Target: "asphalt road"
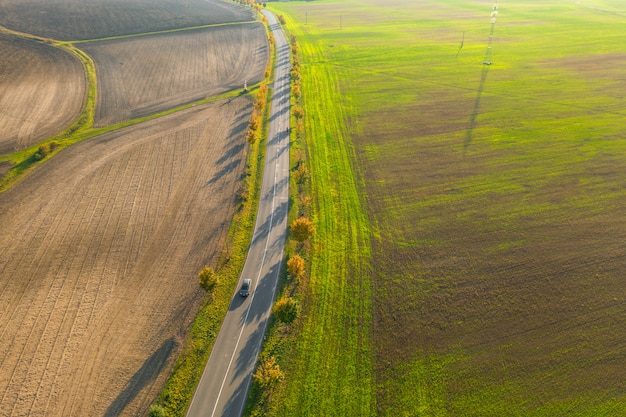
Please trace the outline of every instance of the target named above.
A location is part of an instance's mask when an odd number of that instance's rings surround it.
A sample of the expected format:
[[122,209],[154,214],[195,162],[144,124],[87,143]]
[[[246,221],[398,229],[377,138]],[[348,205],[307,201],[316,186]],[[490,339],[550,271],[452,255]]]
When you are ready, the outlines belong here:
[[289,46],[275,16],[269,12],[264,11],[276,41],[277,58],[271,108],[271,114],[262,186],[254,233],[239,284],[246,278],[252,279],[252,291],[246,299],[235,293],[186,416],[193,417],[242,416],[253,371],[262,343],[267,322],[270,314],[282,261],[287,229],[289,175],[289,143],[290,69]]

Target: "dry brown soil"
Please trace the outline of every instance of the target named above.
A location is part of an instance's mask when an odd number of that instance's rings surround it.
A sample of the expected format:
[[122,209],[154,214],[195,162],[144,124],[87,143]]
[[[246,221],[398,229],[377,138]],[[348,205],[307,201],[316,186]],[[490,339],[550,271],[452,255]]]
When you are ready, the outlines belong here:
[[0,0],[0,25],[14,30],[60,40],[72,40],[95,39],[113,36],[142,33],[212,24],[248,21],[255,20],[251,9],[235,6],[223,0],[100,0],[96,1],[74,0]]
[[269,52],[264,27],[260,22],[187,31],[80,44],[81,49],[93,57],[96,67],[99,91],[96,112],[96,125],[107,125],[159,112],[174,106],[198,100],[244,86],[246,80],[250,85],[261,80],[269,58]]
[[86,89],[85,76],[81,63],[67,52],[43,43],[0,33],[0,153],[6,153],[25,148],[55,134],[71,124],[79,115],[83,105]]
[[187,327],[204,299],[195,275],[202,265],[214,262],[227,233],[234,209],[236,190],[245,165],[245,128],[253,107],[247,98],[239,98],[200,106],[86,141],[65,149],[16,186],[0,195],[0,394],[0,413],[4,416],[44,416],[49,417],[143,415],[160,390],[185,337]]

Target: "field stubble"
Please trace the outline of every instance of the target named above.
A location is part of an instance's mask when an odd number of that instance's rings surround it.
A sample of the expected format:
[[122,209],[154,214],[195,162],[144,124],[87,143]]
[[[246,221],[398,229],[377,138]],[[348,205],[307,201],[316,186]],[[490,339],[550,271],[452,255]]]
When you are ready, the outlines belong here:
[[245,131],[252,106],[247,98],[239,98],[200,106],[85,141],[68,148],[11,189],[0,195],[0,252],[0,298],[2,305],[0,336],[0,407],[9,415],[81,416],[88,415],[135,415],[144,413],[159,391],[204,296],[195,279],[200,266],[216,260],[228,231],[235,204],[235,196],[245,163]]
[[94,60],[98,77],[99,93],[97,99],[95,123],[99,127],[160,112],[169,108],[199,100],[238,88],[243,88],[244,82],[253,85],[261,80],[269,58],[269,53],[264,28],[261,23],[248,23],[120,39],[108,40],[79,44]]
[[48,38],[68,41],[74,40],[97,39],[114,36],[119,36],[233,22],[254,21],[252,9],[233,6],[222,0],[189,0],[183,1],[161,0],[134,0],[121,2],[117,0],[103,0],[86,2],[78,0],[0,0],[0,25],[15,30]]

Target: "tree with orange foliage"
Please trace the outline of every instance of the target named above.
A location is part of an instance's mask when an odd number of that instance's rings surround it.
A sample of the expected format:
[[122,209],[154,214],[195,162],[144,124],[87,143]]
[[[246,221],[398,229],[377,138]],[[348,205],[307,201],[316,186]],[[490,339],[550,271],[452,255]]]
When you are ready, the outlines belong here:
[[295,253],[287,262],[287,267],[289,275],[293,276],[297,279],[303,278],[305,271],[305,262],[303,258],[299,255]]
[[310,219],[303,217],[301,217],[296,219],[291,223],[290,228],[290,234],[293,239],[299,242],[303,242],[310,238],[314,232],[314,226]]

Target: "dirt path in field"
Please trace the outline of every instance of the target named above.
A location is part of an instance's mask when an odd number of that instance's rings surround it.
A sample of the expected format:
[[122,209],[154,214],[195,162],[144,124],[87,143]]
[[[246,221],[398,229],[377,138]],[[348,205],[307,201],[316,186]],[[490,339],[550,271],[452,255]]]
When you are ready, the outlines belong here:
[[86,141],[66,149],[12,189],[0,195],[0,327],[0,409],[3,416],[121,416],[143,415],[161,388],[184,339],[187,327],[204,299],[195,279],[200,266],[214,261],[226,235],[234,208],[236,190],[245,164],[245,128],[252,108],[248,100],[240,98],[207,106],[201,106]]

